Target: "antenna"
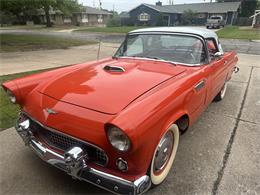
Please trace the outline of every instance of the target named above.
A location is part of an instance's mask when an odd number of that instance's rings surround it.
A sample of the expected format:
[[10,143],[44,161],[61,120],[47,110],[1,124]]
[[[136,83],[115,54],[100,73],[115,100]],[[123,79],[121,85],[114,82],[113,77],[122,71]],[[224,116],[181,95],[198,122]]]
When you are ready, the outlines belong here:
[[100,57],[101,43],[101,39],[99,39],[99,44],[97,54],[97,61],[98,61]]

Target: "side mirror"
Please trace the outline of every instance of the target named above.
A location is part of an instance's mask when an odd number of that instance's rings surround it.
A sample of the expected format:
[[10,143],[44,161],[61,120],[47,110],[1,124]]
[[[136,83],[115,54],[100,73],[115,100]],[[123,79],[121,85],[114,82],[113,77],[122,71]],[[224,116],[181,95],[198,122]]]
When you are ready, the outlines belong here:
[[223,56],[224,55],[220,52],[216,52],[213,57],[214,60],[220,60]]

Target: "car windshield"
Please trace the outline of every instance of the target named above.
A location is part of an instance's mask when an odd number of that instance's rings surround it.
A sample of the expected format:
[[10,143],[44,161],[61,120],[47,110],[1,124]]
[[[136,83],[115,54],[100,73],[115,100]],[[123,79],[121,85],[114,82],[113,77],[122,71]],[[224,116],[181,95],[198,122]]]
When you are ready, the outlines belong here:
[[214,16],[212,17],[210,18],[212,19],[222,19],[218,16]]
[[126,39],[116,53],[114,57],[132,57],[147,58],[159,60],[190,65],[200,64],[205,63],[205,58],[206,60],[204,46],[202,42],[199,38],[191,36],[185,35],[163,34],[136,34],[134,35],[128,35]]

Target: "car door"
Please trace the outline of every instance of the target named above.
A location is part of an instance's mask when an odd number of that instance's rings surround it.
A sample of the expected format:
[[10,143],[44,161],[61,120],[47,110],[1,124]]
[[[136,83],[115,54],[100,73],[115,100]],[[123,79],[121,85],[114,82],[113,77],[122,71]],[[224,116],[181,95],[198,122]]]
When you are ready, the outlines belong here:
[[211,82],[210,95],[211,95],[209,99],[211,100],[217,95],[224,85],[224,84],[226,80],[226,68],[228,61],[227,62],[227,57],[228,56],[224,55],[218,58],[215,58],[214,55],[215,53],[220,52],[217,46],[216,41],[214,38],[211,38],[206,40],[210,57],[210,63],[209,65],[211,70],[210,72]]

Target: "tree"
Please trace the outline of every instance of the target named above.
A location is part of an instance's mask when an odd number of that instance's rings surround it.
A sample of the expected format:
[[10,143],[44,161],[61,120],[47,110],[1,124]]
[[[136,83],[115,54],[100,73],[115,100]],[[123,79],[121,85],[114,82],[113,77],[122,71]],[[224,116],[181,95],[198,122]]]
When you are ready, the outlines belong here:
[[73,12],[79,11],[82,7],[78,4],[77,0],[1,0],[0,9],[0,11],[7,13],[11,13],[17,16],[17,18],[18,18],[20,14],[26,15],[26,12],[27,14],[29,9],[32,13],[32,11],[36,11],[39,9],[43,9],[46,17],[46,24],[47,28],[52,26],[50,16],[50,11],[51,9],[56,10],[60,10],[64,15],[68,15],[72,13]]
[[182,21],[181,23],[184,25],[189,25],[193,23],[196,18],[196,13],[191,10],[185,10],[183,14],[182,15],[181,19]]
[[73,12],[79,11],[81,8],[82,7],[78,4],[77,0],[27,0],[29,1],[37,8],[41,8],[44,10],[46,18],[46,25],[47,27],[51,27],[52,25],[50,17],[50,12],[51,8],[54,10],[60,10],[64,15],[68,15],[72,13]]
[[245,0],[241,2],[241,11],[239,15],[239,16],[244,17],[249,17],[254,14],[254,13],[257,8],[258,0],[254,0],[248,1]]
[[241,1],[241,10],[239,14],[239,16],[244,17],[248,17],[254,14],[254,11],[257,9],[259,1],[257,0],[242,0],[242,1],[240,0],[217,0],[217,2],[239,2]]

